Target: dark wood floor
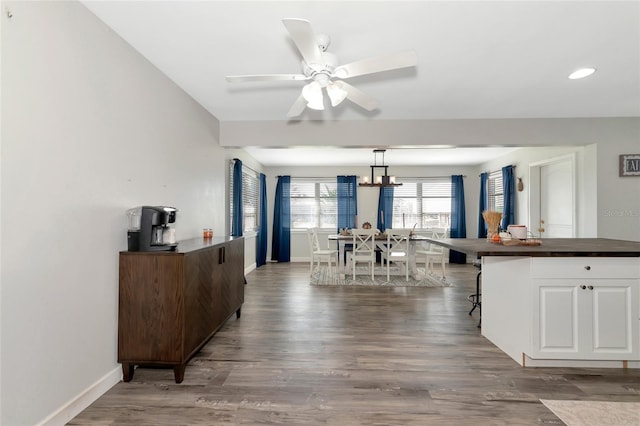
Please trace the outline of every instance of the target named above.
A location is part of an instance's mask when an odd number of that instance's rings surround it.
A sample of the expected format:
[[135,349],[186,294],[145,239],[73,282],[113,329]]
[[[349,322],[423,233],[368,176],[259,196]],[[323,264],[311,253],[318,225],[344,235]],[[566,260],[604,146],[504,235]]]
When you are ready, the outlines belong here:
[[452,265],[447,269],[454,287],[426,288],[317,287],[308,284],[308,263],[295,264],[267,264],[247,276],[246,296],[241,319],[232,318],[188,365],[183,384],[174,384],[172,370],[139,368],[131,383],[119,383],[68,424],[77,425],[208,424],[373,425],[507,425],[564,424],[541,403],[539,399],[565,399],[640,402],[640,370],[522,368],[480,335],[477,312],[470,317],[468,297],[475,285],[475,269],[471,266]]

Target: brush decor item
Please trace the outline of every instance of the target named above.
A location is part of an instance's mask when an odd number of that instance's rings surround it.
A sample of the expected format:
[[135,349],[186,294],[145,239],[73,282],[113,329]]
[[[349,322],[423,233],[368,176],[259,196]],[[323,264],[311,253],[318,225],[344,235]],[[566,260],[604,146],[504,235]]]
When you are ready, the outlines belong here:
[[487,240],[492,241],[493,237],[498,235],[498,230],[500,222],[502,218],[502,213],[500,212],[487,210],[482,212],[482,215],[487,225]]

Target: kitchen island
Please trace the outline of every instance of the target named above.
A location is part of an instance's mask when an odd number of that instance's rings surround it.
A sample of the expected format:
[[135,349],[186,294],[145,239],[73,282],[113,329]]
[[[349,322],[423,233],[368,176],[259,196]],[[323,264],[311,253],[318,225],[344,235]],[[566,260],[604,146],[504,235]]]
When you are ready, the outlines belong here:
[[489,242],[483,239],[459,239],[429,240],[448,248],[481,258],[482,282],[482,334],[522,366],[577,367],[607,367],[640,368],[640,242],[595,238],[579,239],[542,239],[539,246],[508,246]]

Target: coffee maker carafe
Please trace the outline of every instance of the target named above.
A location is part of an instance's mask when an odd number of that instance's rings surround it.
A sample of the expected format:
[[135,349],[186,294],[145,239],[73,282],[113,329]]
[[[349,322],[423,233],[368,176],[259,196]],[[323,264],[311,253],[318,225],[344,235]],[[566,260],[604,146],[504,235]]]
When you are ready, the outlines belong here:
[[127,213],[129,217],[128,242],[128,250],[145,252],[150,251],[166,251],[175,250],[177,243],[167,235],[174,235],[168,232],[169,228],[169,224],[175,222],[177,209],[173,207],[161,206],[142,206],[128,210]]

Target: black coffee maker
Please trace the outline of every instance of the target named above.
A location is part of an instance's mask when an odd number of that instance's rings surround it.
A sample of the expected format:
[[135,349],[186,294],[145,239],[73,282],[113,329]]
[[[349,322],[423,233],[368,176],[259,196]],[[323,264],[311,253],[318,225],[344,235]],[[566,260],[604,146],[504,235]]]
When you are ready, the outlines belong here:
[[177,209],[173,207],[161,206],[142,206],[128,210],[127,213],[129,217],[128,242],[128,251],[138,251],[142,252],[155,251],[170,251],[176,249],[175,235],[168,225],[175,222]]

